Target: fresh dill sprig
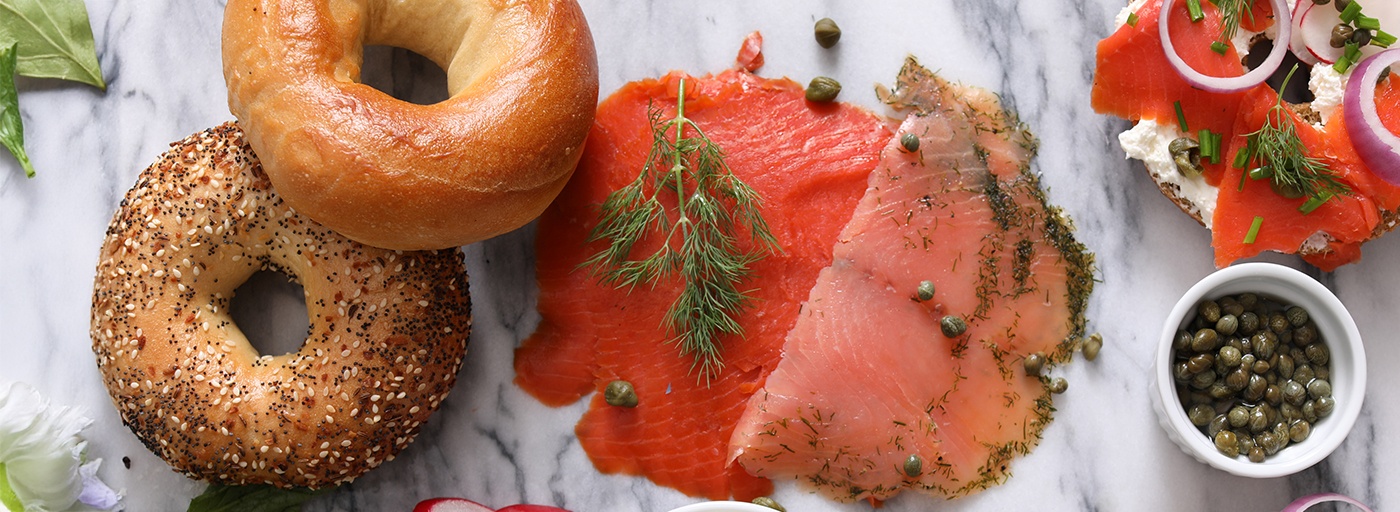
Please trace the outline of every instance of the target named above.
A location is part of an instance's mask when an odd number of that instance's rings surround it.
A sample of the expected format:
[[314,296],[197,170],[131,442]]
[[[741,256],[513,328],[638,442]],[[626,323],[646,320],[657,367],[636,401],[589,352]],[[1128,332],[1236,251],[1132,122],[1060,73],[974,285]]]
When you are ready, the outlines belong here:
[[[653,285],[664,277],[679,275],[685,284],[662,321],[683,355],[696,358],[690,369],[708,382],[723,368],[721,335],[743,335],[736,318],[752,303],[750,295],[738,287],[756,261],[781,249],[760,213],[761,201],[757,193],[731,173],[721,148],[708,138],[694,121],[685,116],[685,80],[681,79],[675,118],[667,119],[660,108],[648,107],[653,141],[646,162],[635,181],[609,194],[600,208],[600,223],[591,231],[588,242],[607,241],[609,245],[584,263],[602,283],[630,289],[644,283]],[[654,236],[660,237],[656,250],[640,259],[632,258],[632,250],[639,242]],[[741,232],[751,239],[748,249],[741,248]],[[674,206],[662,199],[674,194]]]
[[[1270,107],[1263,125],[1257,130],[1245,135],[1247,140],[1245,163],[1258,162],[1258,170],[1249,174],[1264,177],[1271,177],[1276,190],[1296,192],[1298,196],[1323,201],[1342,195],[1350,195],[1351,189],[1337,179],[1336,174],[1322,161],[1309,155],[1298,134],[1280,94],[1274,106]],[[1286,76],[1279,90],[1283,90],[1297,69],[1296,65]]]
[[1230,43],[1238,32],[1242,20],[1246,15],[1253,23],[1253,0],[1219,0],[1215,2],[1222,17],[1220,42]]

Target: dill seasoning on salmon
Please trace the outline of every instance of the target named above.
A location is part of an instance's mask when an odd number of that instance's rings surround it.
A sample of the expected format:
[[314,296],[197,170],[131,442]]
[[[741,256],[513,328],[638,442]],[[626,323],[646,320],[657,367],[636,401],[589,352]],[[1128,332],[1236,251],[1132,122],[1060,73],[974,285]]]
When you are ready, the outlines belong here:
[[[749,293],[739,288],[754,262],[781,249],[760,212],[761,200],[756,192],[732,173],[725,160],[725,153],[685,113],[686,79],[680,79],[674,118],[667,119],[659,107],[648,108],[653,143],[644,165],[633,182],[609,194],[600,207],[600,222],[591,232],[587,242],[607,241],[608,246],[583,263],[605,284],[628,289],[674,277],[682,278],[685,286],[672,303],[663,320],[682,356],[695,357],[690,370],[707,382],[718,375],[723,366],[720,337],[742,334],[737,318],[751,303]],[[644,239],[655,237],[661,241],[654,251],[637,260],[632,249]]]

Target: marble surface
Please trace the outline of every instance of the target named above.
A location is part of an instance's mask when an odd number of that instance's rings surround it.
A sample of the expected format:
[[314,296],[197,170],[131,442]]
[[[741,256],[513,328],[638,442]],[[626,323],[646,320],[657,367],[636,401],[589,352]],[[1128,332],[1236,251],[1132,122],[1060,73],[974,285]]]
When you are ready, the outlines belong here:
[[[1400,362],[1396,290],[1400,288],[1400,234],[1367,244],[1362,262],[1322,275],[1289,256],[1263,258],[1307,270],[1336,292],[1353,313],[1367,342],[1370,394],[1352,434],[1329,459],[1290,478],[1251,480],[1212,470],[1181,453],[1157,426],[1148,401],[1153,350],[1163,316],[1187,286],[1213,270],[1208,234],[1161,196],[1139,166],[1122,160],[1114,138],[1127,124],[1095,113],[1087,105],[1095,42],[1107,34],[1123,0],[917,0],[873,2],[584,0],[598,49],[603,94],[627,81],[678,69],[700,74],[730,67],[742,36],[757,29],[766,37],[764,77],[789,76],[803,83],[818,74],[836,77],[847,87],[841,98],[881,112],[871,86],[891,81],[907,53],[951,78],[1000,93],[1042,139],[1037,167],[1053,202],[1063,206],[1078,225],[1078,238],[1097,253],[1101,280],[1089,304],[1090,327],[1107,339],[1101,358],[1056,370],[1070,381],[1070,392],[1055,399],[1058,413],[1036,452],[1014,462],[1010,482],[976,496],[950,501],[910,493],[888,503],[884,510],[1277,510],[1298,495],[1327,491],[1348,493],[1381,510],[1400,509],[1400,404],[1389,392],[1400,387],[1400,373],[1382,370]],[[0,378],[28,382],[56,401],[83,407],[97,422],[88,432],[90,454],[106,460],[100,476],[125,493],[124,507],[130,511],[180,510],[205,486],[172,472],[121,425],[96,372],[87,331],[93,271],[102,234],[124,191],[170,142],[229,119],[219,54],[222,3],[206,0],[87,1],[108,91],[45,80],[19,80],[28,148],[40,175],[28,180],[12,158],[0,155]],[[414,444],[392,463],[311,503],[310,510],[409,510],[419,499],[463,495],[497,507],[519,502],[554,504],[578,511],[661,512],[696,500],[637,478],[596,473],[570,432],[584,404],[554,409],[537,404],[512,384],[511,351],[537,324],[530,227],[466,248],[477,321],[460,384]],[[367,67],[380,85],[404,97],[431,99],[443,95],[442,73],[396,51],[373,51]],[[267,278],[266,311],[249,311],[249,330],[294,346],[298,328],[296,291]],[[836,504],[780,482],[776,497],[792,511],[867,510],[866,504]],[[845,34],[836,48],[823,51],[811,39],[812,23],[825,15],[837,19]]]

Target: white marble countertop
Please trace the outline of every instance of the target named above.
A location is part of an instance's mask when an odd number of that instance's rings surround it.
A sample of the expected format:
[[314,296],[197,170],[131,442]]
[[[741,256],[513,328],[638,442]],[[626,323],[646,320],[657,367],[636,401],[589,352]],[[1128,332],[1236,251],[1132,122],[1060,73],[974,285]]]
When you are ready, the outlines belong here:
[[[1057,415],[1035,453],[1015,461],[1009,483],[954,502],[910,493],[886,504],[884,510],[1277,510],[1297,495],[1328,491],[1347,493],[1381,510],[1400,509],[1400,404],[1387,391],[1400,388],[1400,373],[1382,370],[1400,362],[1399,270],[1400,234],[1367,244],[1362,262],[1319,277],[1351,309],[1367,342],[1370,395],[1349,438],[1329,459],[1293,477],[1253,480],[1210,469],[1179,451],[1158,428],[1148,398],[1153,350],[1164,315],[1186,287],[1213,270],[1208,233],[1166,201],[1138,165],[1122,159],[1114,136],[1128,124],[1096,113],[1088,106],[1094,44],[1107,33],[1124,0],[916,0],[873,2],[655,2],[584,0],[598,50],[602,92],[674,69],[701,74],[730,67],[742,37],[756,29],[765,36],[763,77],[789,76],[803,83],[817,74],[838,77],[846,87],[841,98],[880,111],[871,86],[891,82],[907,53],[950,78],[997,91],[1043,141],[1036,165],[1054,203],[1063,206],[1078,225],[1077,237],[1096,253],[1101,280],[1089,304],[1090,327],[1108,340],[1098,362],[1077,362],[1057,371],[1070,381],[1070,391],[1056,398]],[[13,158],[0,155],[0,379],[29,382],[57,402],[82,406],[97,423],[86,432],[91,455],[106,459],[100,476],[124,492],[127,511],[180,510],[205,486],[173,472],[122,426],[97,374],[87,332],[93,272],[102,235],[123,193],[169,143],[229,119],[219,54],[222,3],[205,0],[87,1],[108,90],[44,80],[18,81],[29,152],[40,175],[27,180]],[[598,474],[571,435],[584,403],[553,410],[539,404],[512,385],[512,349],[535,327],[532,230],[528,228],[466,248],[477,321],[458,387],[412,446],[393,462],[312,503],[310,510],[408,510],[421,498],[463,496],[497,507],[519,502],[554,504],[582,512],[661,512],[696,500],[638,478]],[[369,67],[398,78],[401,95],[441,95],[442,83],[404,80],[412,76],[439,76],[380,51]],[[867,504],[836,504],[780,481],[776,496],[791,511],[868,510]],[[836,49],[823,50],[811,41],[812,22],[826,15],[837,20],[845,33]],[[285,335],[296,319],[265,312],[271,335]],[[1295,257],[1266,258],[1303,269]]]

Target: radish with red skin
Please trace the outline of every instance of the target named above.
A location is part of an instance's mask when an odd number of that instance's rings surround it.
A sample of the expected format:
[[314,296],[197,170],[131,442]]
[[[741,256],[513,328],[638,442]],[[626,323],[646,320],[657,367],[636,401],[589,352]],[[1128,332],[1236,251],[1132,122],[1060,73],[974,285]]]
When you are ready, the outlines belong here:
[[521,504],[500,508],[497,512],[570,512],[564,509],[550,506]]
[[469,500],[458,498],[435,498],[422,501],[414,507],[413,512],[496,512],[491,508]]

